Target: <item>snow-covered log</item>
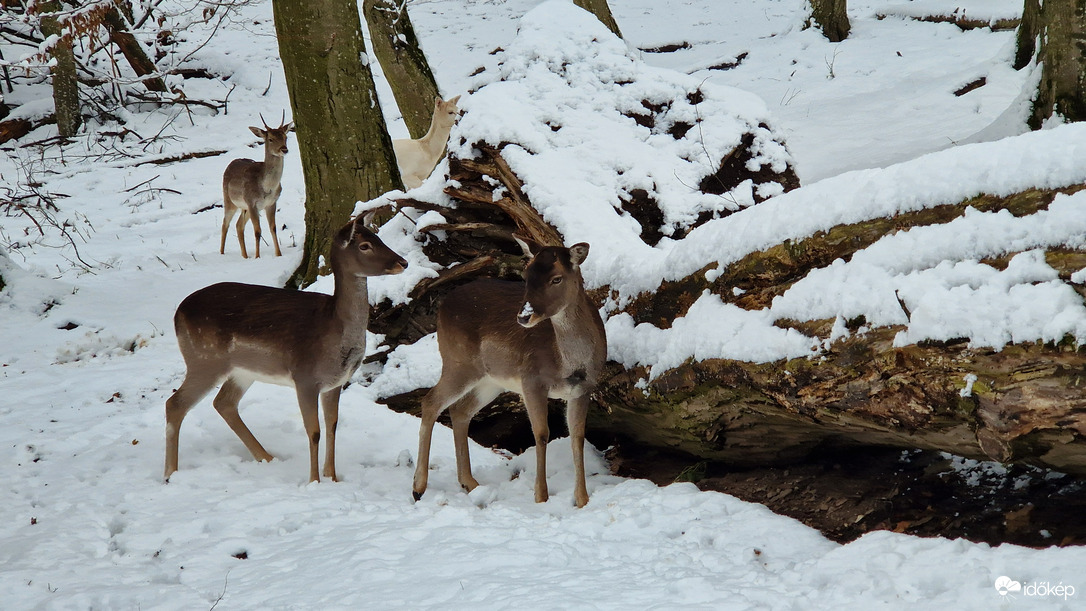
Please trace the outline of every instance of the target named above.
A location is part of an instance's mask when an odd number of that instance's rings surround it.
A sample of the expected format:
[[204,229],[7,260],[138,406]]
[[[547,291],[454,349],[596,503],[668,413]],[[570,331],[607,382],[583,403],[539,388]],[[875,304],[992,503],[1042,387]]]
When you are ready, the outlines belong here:
[[[483,71],[452,138],[445,172],[392,205],[400,211],[386,231],[403,231],[402,245],[417,248],[416,280],[406,298],[379,305],[372,324],[393,350],[431,334],[435,307],[447,290],[478,275],[517,279],[522,263],[510,233],[518,230],[544,243],[590,242],[593,251],[583,267],[586,281],[606,313],[610,362],[589,421],[598,441],[609,437],[679,451],[704,459],[760,464],[800,459],[818,447],[860,444],[943,450],[964,456],[1029,463],[1086,474],[1086,407],[1081,377],[1086,368],[1086,313],[1080,286],[1086,278],[1086,198],[1080,187],[1037,189],[1038,179],[999,171],[1022,153],[1049,156],[1027,139],[992,147],[982,160],[948,151],[889,169],[843,176],[791,192],[790,159],[763,106],[740,91],[712,87],[638,62],[594,20],[564,3],[546,3],[523,18],[518,38]],[[698,187],[745,150],[751,157],[738,165],[750,173],[719,197]],[[674,125],[684,104],[701,108],[686,136],[699,132],[696,146],[657,127]],[[1078,150],[1051,151],[1053,170],[1042,181],[1057,187]],[[487,427],[507,431],[510,420],[521,417],[508,401]],[[414,410],[422,389],[386,398],[395,409]],[[629,114],[667,99],[651,125]],[[630,205],[638,196],[654,204],[650,215]],[[695,149],[722,163],[715,167],[701,163]],[[759,178],[768,167],[776,178]]]

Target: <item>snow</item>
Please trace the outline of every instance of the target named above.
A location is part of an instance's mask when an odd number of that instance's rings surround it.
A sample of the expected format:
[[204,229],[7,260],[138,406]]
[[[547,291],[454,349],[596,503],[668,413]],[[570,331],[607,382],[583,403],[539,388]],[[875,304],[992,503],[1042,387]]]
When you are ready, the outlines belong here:
[[[289,106],[271,25],[270,2],[246,7],[202,47],[214,24],[198,25],[180,50],[230,81],[185,81],[188,96],[222,100],[233,84],[228,113],[168,108],[122,112],[134,136],[101,136],[118,125],[95,126],[66,148],[4,150],[0,163],[4,188],[36,187],[57,197],[58,221],[68,221],[81,257],[54,231],[39,237],[26,217],[0,217],[0,271],[8,285],[0,294],[0,600],[3,608],[680,608],[992,608],[1002,603],[1073,606],[1082,592],[1061,599],[1038,585],[1085,587],[1086,551],[1080,548],[1029,549],[875,532],[844,546],[763,507],[681,483],[664,487],[609,475],[599,450],[587,449],[589,505],[573,509],[570,443],[556,438],[547,451],[551,501],[533,504],[534,452],[514,457],[473,444],[470,449],[480,487],[468,496],[456,484],[451,431],[435,430],[429,491],[417,504],[409,496],[419,420],[376,405],[375,398],[433,385],[441,369],[433,336],[392,352],[383,371],[367,366],[343,395],[337,461],[342,482],[306,484],[307,444],[292,392],[256,384],[242,402],[241,413],[276,460],[257,464],[205,399],[189,414],[181,433],[180,470],[163,485],[163,404],[185,373],[170,323],[175,305],[192,290],[223,280],[280,285],[300,261],[304,191],[296,148],[287,157],[278,217],[284,256],[242,261],[232,237],[218,255],[220,175],[229,159],[262,154],[246,127]],[[570,240],[593,244],[583,268],[590,284],[617,287],[611,310],[641,290],[831,226],[1036,186],[1055,187],[1086,181],[1086,133],[1076,124],[1028,134],[1013,109],[1033,73],[1008,68],[1014,35],[874,15],[903,14],[901,2],[850,1],[853,36],[836,46],[803,28],[802,1],[611,0],[625,46],[563,3],[547,3],[521,21],[537,1],[415,0],[408,7],[445,97],[490,83],[499,69],[512,79],[464,97],[462,132],[520,135],[538,151],[509,156],[532,185],[531,197]],[[833,338],[813,338],[772,326],[779,318],[866,318],[869,325],[906,324],[898,343],[966,336],[976,347],[1086,336],[1083,301],[1045,262],[1040,250],[1061,245],[1083,248],[1086,195],[1059,196],[1045,211],[1024,217],[972,211],[947,224],[898,232],[801,280],[765,310],[748,313],[706,294],[667,331],[618,315],[606,320],[612,359],[660,371],[690,358],[725,357],[763,361],[814,354],[849,330],[837,324]],[[676,154],[629,120],[629,147],[615,147],[616,132],[538,131],[538,118],[583,115],[615,103],[581,61],[612,66],[608,79],[639,71],[666,88],[700,84],[725,116],[713,117],[706,147],[733,139],[732,115],[767,121],[784,136],[804,186],[648,248],[614,208],[616,191],[690,175],[643,165]],[[397,215],[380,236],[411,263],[405,274],[370,281],[371,300],[404,301],[411,285],[438,272],[418,248],[414,226],[443,222],[439,212]],[[1015,2],[926,2],[932,13],[1014,14]],[[666,188],[670,218],[679,220],[703,203]],[[557,57],[575,62],[564,86],[540,67]],[[440,176],[412,191],[412,196],[445,204]],[[226,154],[161,165],[141,162],[218,149]],[[378,82],[395,137],[404,133],[385,83]],[[16,88],[8,103],[45,99],[40,86]],[[951,92],[983,74],[989,84],[959,98]],[[1004,575],[1023,586],[1005,597],[993,586]],[[684,40],[691,46],[670,54],[639,51]],[[502,90],[530,115],[500,111]],[[561,144],[580,155],[573,164],[550,152]],[[600,169],[629,165],[623,185]],[[1014,253],[1003,271],[980,260]],[[746,53],[733,70],[708,69]],[[593,128],[620,130],[620,114]],[[56,133],[47,126],[27,138],[38,141]],[[912,310],[907,320],[894,293]],[[330,278],[311,289],[331,291]]]

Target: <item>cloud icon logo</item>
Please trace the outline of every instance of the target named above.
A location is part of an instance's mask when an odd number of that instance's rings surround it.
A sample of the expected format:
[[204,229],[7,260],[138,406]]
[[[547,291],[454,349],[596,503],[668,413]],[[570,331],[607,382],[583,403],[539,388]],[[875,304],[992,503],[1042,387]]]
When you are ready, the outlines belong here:
[[1006,576],[1002,576],[995,580],[995,587],[1001,596],[1006,596],[1012,592],[1020,592],[1022,588],[1021,584],[1017,581],[1015,581]]

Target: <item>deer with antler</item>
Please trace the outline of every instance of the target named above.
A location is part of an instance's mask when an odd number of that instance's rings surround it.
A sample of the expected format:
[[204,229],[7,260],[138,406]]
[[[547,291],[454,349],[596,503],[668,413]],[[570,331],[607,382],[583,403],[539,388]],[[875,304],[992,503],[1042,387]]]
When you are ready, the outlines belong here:
[[281,256],[275,219],[277,200],[282,191],[281,184],[285,156],[288,152],[287,135],[293,127],[293,122],[285,123],[285,110],[280,126],[275,128],[269,127],[261,115],[263,129],[253,126],[248,128],[264,142],[264,161],[260,162],[249,159],[235,159],[227,166],[223,176],[224,217],[221,230],[220,254],[224,254],[227,232],[232,218],[240,211],[240,216],[235,226],[242,256],[248,258],[244,235],[244,226],[247,220],[253,224],[256,244],[255,257],[260,258],[261,232],[259,212],[263,210],[267,217],[276,256]]

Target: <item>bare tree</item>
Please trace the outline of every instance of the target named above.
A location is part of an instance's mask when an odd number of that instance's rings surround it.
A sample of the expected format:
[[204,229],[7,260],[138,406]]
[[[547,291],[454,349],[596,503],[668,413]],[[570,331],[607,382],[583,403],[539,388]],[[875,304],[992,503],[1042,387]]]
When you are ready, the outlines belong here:
[[840,42],[846,39],[851,28],[847,13],[847,0],[809,0],[812,11],[810,25],[816,25],[831,42]]
[[1068,122],[1086,120],[1086,50],[1081,43],[1086,37],[1086,16],[1079,3],[1073,0],[1048,0],[1037,6],[1035,0],[1027,0],[1024,8],[1023,21],[1019,35],[1019,52],[1016,58],[1016,66],[1029,49],[1031,42],[1039,39],[1040,44],[1036,51],[1036,59],[1041,66],[1041,78],[1028,122],[1031,128],[1038,130],[1046,120],[1057,115]]
[[58,131],[61,136],[68,137],[74,136],[82,122],[75,56],[73,50],[71,32],[67,33],[57,14],[62,8],[59,0],[49,0],[38,5],[38,9],[41,13],[41,30],[44,35],[57,37],[51,47],[51,56],[56,61],[51,69],[53,94]]
[[334,231],[348,219],[357,201],[365,201],[398,187],[400,182],[394,154],[368,64],[357,4],[352,0],[312,0],[305,2],[273,0],[277,36],[295,122],[306,187],[306,232],[302,263],[287,282],[289,286],[300,287],[312,282],[318,274],[321,257],[327,259]]
[[433,101],[439,94],[437,84],[415,34],[407,10],[407,3],[394,0],[363,0],[363,10],[370,34],[374,53],[380,63],[411,137],[417,139],[422,137],[429,128],[434,107]]

